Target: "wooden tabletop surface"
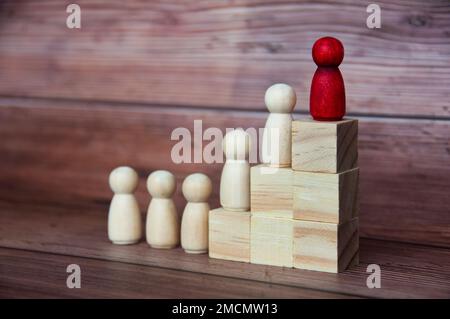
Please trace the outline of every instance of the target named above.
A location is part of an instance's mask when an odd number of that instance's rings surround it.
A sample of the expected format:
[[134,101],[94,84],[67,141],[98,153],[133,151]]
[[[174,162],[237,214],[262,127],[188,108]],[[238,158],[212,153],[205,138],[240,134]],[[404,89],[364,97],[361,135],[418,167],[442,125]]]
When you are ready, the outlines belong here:
[[[363,297],[384,298],[450,298],[450,249],[361,238],[360,265],[340,274],[332,274],[294,269],[250,264],[211,259],[206,255],[186,255],[181,248],[170,250],[159,250],[150,248],[145,241],[132,246],[116,246],[108,241],[106,233],[106,211],[82,211],[62,208],[44,209],[3,205],[0,212],[0,297],[15,298],[35,297],[40,298],[53,297],[100,298],[359,298]],[[67,274],[66,267],[70,264],[78,264],[81,268],[81,289],[67,289],[66,284]],[[369,289],[366,285],[368,274],[366,270],[369,264],[378,264],[381,268],[381,289]]]

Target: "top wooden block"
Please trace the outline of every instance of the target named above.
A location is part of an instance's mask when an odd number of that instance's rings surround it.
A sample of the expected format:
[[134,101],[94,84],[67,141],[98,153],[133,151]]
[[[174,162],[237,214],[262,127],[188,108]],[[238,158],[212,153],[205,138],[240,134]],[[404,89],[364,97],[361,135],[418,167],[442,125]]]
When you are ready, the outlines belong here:
[[357,167],[358,151],[357,139],[358,133],[358,120],[346,119],[339,121],[325,122],[306,119],[304,120],[293,121],[292,126],[292,169],[300,171],[334,173],[342,172]]

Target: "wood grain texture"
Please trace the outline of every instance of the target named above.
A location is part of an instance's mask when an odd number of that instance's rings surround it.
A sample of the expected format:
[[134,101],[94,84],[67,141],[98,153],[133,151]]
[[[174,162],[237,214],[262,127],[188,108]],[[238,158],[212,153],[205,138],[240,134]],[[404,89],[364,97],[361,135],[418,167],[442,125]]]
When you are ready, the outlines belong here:
[[[392,298],[447,298],[450,294],[450,253],[448,249],[364,239],[360,242],[360,265],[338,275],[308,271],[211,259],[206,255],[197,255],[185,254],[181,248],[170,250],[161,250],[149,248],[145,242],[135,245],[125,247],[111,244],[107,239],[105,214],[97,210],[75,211],[64,207],[44,208],[34,205],[10,205],[2,204],[0,209],[0,247],[30,250],[58,254],[121,262],[191,272],[257,281],[266,283],[319,290],[343,294],[371,297]],[[382,272],[382,289],[368,289],[366,285],[366,265],[374,263],[380,265]]]
[[210,211],[209,216],[209,257],[213,258],[250,263],[250,231],[251,227],[250,222],[251,216],[250,212],[232,211],[228,211],[221,207]]
[[358,218],[355,218],[345,223],[338,225],[337,224],[320,222],[297,220],[293,221],[293,264],[295,268],[334,273],[342,272],[347,269],[359,263],[359,243]]
[[[0,278],[0,298],[169,298],[173,299],[184,298],[292,298],[353,298],[348,295],[281,285],[272,284],[185,271],[175,270],[94,259],[0,248],[0,267],[2,276]],[[78,264],[81,269],[81,289],[67,289],[66,284],[67,276],[66,267],[71,264]]]
[[[185,279],[194,292],[205,276],[242,278],[228,286],[219,278],[210,278],[217,286],[253,296],[255,292],[242,279],[251,280],[295,288],[328,290],[339,294],[379,297],[449,297],[449,250],[436,247],[450,247],[450,222],[448,190],[450,186],[450,101],[448,91],[450,80],[450,4],[445,0],[382,1],[382,29],[372,31],[365,26],[367,4],[344,0],[315,2],[303,1],[240,0],[236,1],[159,1],[79,0],[82,11],[82,30],[68,30],[65,25],[65,5],[55,0],[0,2],[0,183],[0,246],[25,249],[170,269],[175,272],[167,275],[156,271],[152,281]],[[114,247],[107,241],[105,219],[112,194],[107,186],[107,174],[116,166],[127,164],[136,168],[140,178],[137,196],[142,212],[150,199],[143,185],[148,173],[162,168],[174,171],[179,185],[186,175],[199,171],[207,173],[213,181],[212,207],[217,207],[220,164],[174,164],[169,157],[174,142],[169,137],[175,127],[192,128],[194,119],[203,119],[205,127],[263,127],[266,116],[263,98],[265,89],[275,82],[286,82],[295,87],[299,100],[296,111],[307,113],[310,83],[315,67],[309,52],[314,40],[325,35],[335,36],[343,41],[347,53],[341,67],[346,87],[348,112],[360,120],[359,143],[359,166],[361,170],[361,236],[436,246],[430,247],[362,239],[361,265],[337,277],[303,271],[297,272],[209,259],[205,256],[188,256],[180,249],[159,253],[144,243],[131,247]],[[49,271],[49,259],[41,254],[36,271],[28,263],[31,256],[9,259],[8,270],[15,279],[5,283],[0,279],[0,294],[38,296],[60,294]],[[365,266],[371,263],[381,264],[383,271],[383,289],[367,290]],[[185,202],[179,187],[174,197],[179,213]],[[40,279],[26,277],[26,285],[18,277],[43,274],[50,284],[46,287]],[[143,290],[159,296],[176,296],[176,292]],[[264,283],[260,288],[264,296],[272,296]],[[188,294],[189,287],[182,286],[180,292]],[[194,277],[178,271],[197,272]],[[106,276],[97,280],[107,283],[110,279]],[[92,296],[101,295],[102,291],[92,291]],[[111,266],[91,264],[99,269]],[[129,273],[124,267],[114,270]],[[34,97],[29,99],[5,97]]]
[[359,215],[359,201],[358,197],[359,191],[359,167],[336,174],[294,171],[293,185],[293,210],[295,219],[331,223],[338,224],[347,222]]
[[272,265],[276,266],[293,267],[293,255],[292,251],[293,241],[293,220],[288,218],[277,218],[258,215],[252,213],[251,220],[250,247],[251,245],[250,262],[255,264]]
[[258,165],[251,168],[251,210],[253,215],[256,215],[260,213],[265,215],[269,214],[273,216],[289,218],[293,218],[293,172],[291,168],[280,168],[270,167],[267,165]]
[[450,116],[450,105],[448,91],[450,84],[449,2],[445,0],[431,1],[411,0],[379,1],[382,11],[382,29],[371,30],[366,27],[367,3],[344,0],[315,2],[290,0],[281,2],[270,0],[209,1],[160,1],[80,0],[76,2],[82,7],[82,30],[66,29],[65,5],[53,0],[35,1],[27,0],[17,1],[2,1],[0,13],[0,94],[11,96],[34,96],[141,102],[264,110],[263,98],[265,89],[275,82],[289,83],[297,90],[299,101],[297,110],[308,111],[310,83],[316,67],[312,60],[311,49],[315,40],[323,36],[333,36],[343,41],[346,56],[340,67],[346,86],[348,113],[393,114],[427,116]]
[[351,119],[345,119],[341,121],[321,122],[310,119],[295,121],[292,124],[292,168],[299,171],[331,173],[339,173],[357,167],[358,161],[358,121]]
[[[224,130],[228,127],[263,127],[267,113],[254,113],[230,111],[224,112],[163,107],[147,108],[125,104],[115,104],[16,99],[0,99],[0,187],[0,201],[4,203],[32,205],[63,206],[70,210],[79,211],[89,208],[106,213],[113,194],[108,187],[108,173],[116,166],[127,164],[137,169],[140,179],[137,194],[140,209],[144,212],[150,199],[145,187],[145,181],[149,173],[157,169],[167,169],[175,173],[179,186],[184,177],[193,172],[203,172],[210,176],[213,182],[213,193],[210,201],[211,207],[218,207],[219,180],[222,164],[173,164],[170,155],[171,149],[177,142],[170,139],[172,130],[177,127],[185,127],[192,132],[194,119],[203,119],[203,128],[216,127]],[[359,150],[361,205],[360,223],[361,236],[444,246],[450,246],[450,223],[448,190],[450,186],[449,145],[450,123],[446,121],[383,119],[359,117]],[[180,213],[186,203],[178,186],[174,200]]]

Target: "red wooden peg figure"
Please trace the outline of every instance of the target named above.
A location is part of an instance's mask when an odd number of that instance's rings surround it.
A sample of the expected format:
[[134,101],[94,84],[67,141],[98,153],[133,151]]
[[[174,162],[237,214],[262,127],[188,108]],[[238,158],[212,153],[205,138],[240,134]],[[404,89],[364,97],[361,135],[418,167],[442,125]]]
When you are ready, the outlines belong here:
[[338,39],[331,37],[324,37],[317,40],[314,44],[312,50],[313,59],[318,67],[311,82],[310,101],[310,113],[314,120],[323,121],[334,121],[341,120],[345,114],[345,91],[344,82],[340,71],[338,67],[342,62],[344,55],[344,48],[342,44]]

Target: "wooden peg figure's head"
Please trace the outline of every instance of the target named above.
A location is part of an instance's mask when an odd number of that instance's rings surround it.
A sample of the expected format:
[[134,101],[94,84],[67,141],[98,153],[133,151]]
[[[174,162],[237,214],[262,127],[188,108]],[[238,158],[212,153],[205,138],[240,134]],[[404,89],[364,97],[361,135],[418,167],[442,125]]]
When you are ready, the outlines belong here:
[[115,194],[130,194],[134,192],[137,187],[138,183],[138,176],[136,172],[133,168],[126,166],[116,167],[110,174],[109,177],[109,183],[110,187]]
[[195,173],[186,177],[182,185],[182,191],[184,196],[188,202],[206,202],[211,194],[212,190],[212,183],[210,179],[207,175],[200,173]]
[[317,40],[314,44],[312,50],[312,56],[315,63],[320,67],[338,67],[343,60],[344,54],[344,48],[342,43],[338,39],[331,37],[324,37]]
[[266,90],[265,97],[265,103],[268,109],[272,113],[292,113],[296,103],[297,99],[295,91],[292,87],[286,84],[282,83],[278,83],[271,86]]
[[164,170],[155,171],[148,176],[147,183],[147,188],[149,192],[153,198],[170,198],[174,194],[176,187],[176,181],[175,177],[171,172]]
[[250,148],[250,138],[249,134],[242,129],[236,129],[227,133],[223,141],[223,149],[226,159],[241,160],[245,160],[248,156]]

